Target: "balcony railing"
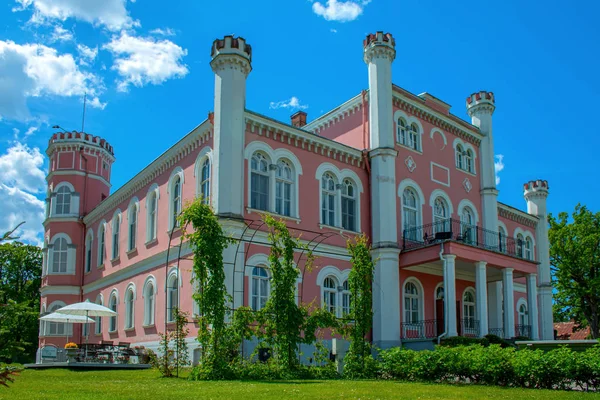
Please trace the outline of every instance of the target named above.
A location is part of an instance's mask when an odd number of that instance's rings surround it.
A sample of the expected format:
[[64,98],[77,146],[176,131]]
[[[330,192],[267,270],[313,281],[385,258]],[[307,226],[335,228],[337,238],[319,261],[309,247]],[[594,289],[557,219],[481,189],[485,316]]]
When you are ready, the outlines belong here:
[[505,236],[498,232],[485,229],[478,226],[464,223],[458,220],[450,219],[444,219],[433,223],[403,230],[401,246],[403,251],[411,250],[447,240],[464,243],[470,245],[480,248],[505,254],[513,257],[524,258],[525,245],[524,241]]
[[464,318],[460,320],[461,324],[460,336],[471,337],[479,337],[479,321],[473,318]]
[[531,325],[515,325],[515,337],[524,337],[531,338]]
[[[443,322],[434,319],[411,322],[401,322],[401,339],[405,340],[432,339],[436,338],[444,331]],[[460,320],[460,327],[459,336],[470,337],[479,337],[479,320],[472,318],[465,318]]]
[[501,338],[504,338],[504,332],[503,328],[490,328],[488,332],[489,334],[497,336]]

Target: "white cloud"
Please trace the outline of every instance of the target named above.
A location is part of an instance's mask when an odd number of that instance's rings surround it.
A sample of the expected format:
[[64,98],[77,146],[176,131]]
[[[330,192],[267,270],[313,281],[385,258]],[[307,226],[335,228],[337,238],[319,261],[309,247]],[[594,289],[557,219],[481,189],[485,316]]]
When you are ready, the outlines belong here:
[[173,29],[169,28],[164,29],[158,28],[153,30],[152,31],[151,29],[150,34],[166,36],[175,36],[175,33]]
[[276,102],[270,102],[269,109],[289,108],[290,110],[294,110],[307,109],[309,105],[302,105],[297,97],[293,96],[290,99],[282,101]]
[[330,32],[335,33],[339,32],[337,30],[337,29],[332,28],[331,27]]
[[25,135],[26,137],[31,135],[37,131],[38,131],[38,127],[30,127],[25,133]]
[[13,42],[0,40],[0,104],[0,118],[23,120],[29,119],[29,111],[27,105],[27,98],[31,97],[52,96],[81,96],[85,92],[95,97],[103,91],[103,85],[101,79],[94,74],[80,70],[71,54],[59,54],[56,49],[38,44],[30,44],[20,45]]
[[15,128],[12,129],[13,132],[13,136],[16,140],[19,137],[20,131],[19,129]]
[[504,169],[505,165],[503,162],[503,155],[497,155],[495,156],[497,160],[494,164],[495,170],[495,177],[496,185],[500,184],[500,180],[499,173]]
[[14,234],[21,241],[41,246],[43,234],[43,225],[45,204],[42,200],[31,194],[14,187],[10,187],[4,184],[0,184],[0,201],[3,211],[3,217],[0,221],[0,236],[13,229],[21,222],[25,222]]
[[50,40],[52,42],[60,41],[64,41],[65,42],[74,40],[74,36],[72,32],[65,29],[61,26],[60,25],[56,25],[51,35]]
[[51,20],[65,21],[69,18],[87,22],[97,26],[103,26],[110,30],[115,31],[122,29],[140,25],[139,21],[135,21],[130,17],[126,8],[126,4],[127,0],[14,0],[21,6],[13,8],[13,11],[23,11],[32,7],[34,12],[29,22],[39,24]]
[[312,6],[313,12],[328,21],[346,22],[353,21],[359,17],[363,12],[364,7],[369,4],[371,0],[358,1],[354,0],[343,1],[333,0],[327,0],[324,6],[321,2],[315,2]]
[[93,97],[91,100],[87,101],[87,105],[91,106],[89,107],[97,108],[102,110],[106,107],[107,103],[107,102],[102,103],[99,99],[98,97]]
[[12,147],[8,148],[6,153],[0,156],[0,176],[2,176],[2,183],[7,185],[13,187],[30,192],[38,192],[45,187],[45,173],[42,169],[44,161],[44,156],[37,147],[31,148],[24,144],[16,142]]
[[80,56],[79,61],[80,65],[88,65],[94,61],[98,54],[98,47],[92,48],[86,46],[82,44],[78,44],[77,46],[77,50]]
[[118,82],[118,90],[127,91],[130,84],[139,87],[149,84],[160,84],[171,78],[179,78],[184,76],[189,72],[187,66],[182,63],[182,58],[187,55],[187,51],[169,40],[157,40],[150,37],[145,38],[132,36],[122,31],[120,37],[114,36],[111,41],[102,47],[114,55],[114,64],[111,68],[118,72],[122,79]]

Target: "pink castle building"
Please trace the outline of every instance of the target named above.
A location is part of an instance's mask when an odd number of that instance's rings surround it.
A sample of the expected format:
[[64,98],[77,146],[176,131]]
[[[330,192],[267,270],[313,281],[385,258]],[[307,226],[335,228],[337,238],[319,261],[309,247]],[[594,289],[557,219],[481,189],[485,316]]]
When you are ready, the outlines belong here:
[[[245,305],[258,309],[264,305],[269,293],[268,242],[260,213],[269,213],[286,220],[288,227],[316,252],[318,269],[304,271],[305,255],[297,253],[300,276],[297,285],[298,301],[319,303],[341,317],[348,312],[350,299],[347,282],[350,266],[345,239],[363,231],[371,238],[376,269],[373,285],[374,300],[373,343],[381,349],[402,344],[421,348],[439,336],[482,336],[491,333],[508,338],[527,335],[532,339],[553,339],[552,307],[546,202],[549,189],[547,181],[535,180],[524,184],[527,213],[498,202],[494,169],[493,114],[495,106],[494,93],[481,91],[466,97],[469,123],[452,114],[448,104],[427,93],[415,95],[393,84],[391,73],[396,52],[392,35],[378,32],[365,38],[363,56],[369,75],[369,88],[308,124],[306,112],[293,114],[290,125],[245,109],[246,80],[251,70],[252,50],[243,38],[228,36],[213,42],[211,66],[215,74],[214,113],[112,194],[110,180],[115,156],[107,140],[81,132],[53,134],[47,150],[50,162],[41,300],[43,314],[68,304],[88,300],[116,309],[119,317],[98,319],[85,333],[80,326],[46,322],[40,328],[39,348],[64,345],[66,333],[79,340],[87,333],[89,342],[112,341],[157,348],[160,332],[171,326],[175,305],[192,314],[199,312],[193,302],[190,252],[174,219],[186,202],[200,196],[208,200],[228,234],[239,240],[224,252],[228,292],[233,296],[233,308]],[[196,326],[191,322],[189,344],[195,349]]]

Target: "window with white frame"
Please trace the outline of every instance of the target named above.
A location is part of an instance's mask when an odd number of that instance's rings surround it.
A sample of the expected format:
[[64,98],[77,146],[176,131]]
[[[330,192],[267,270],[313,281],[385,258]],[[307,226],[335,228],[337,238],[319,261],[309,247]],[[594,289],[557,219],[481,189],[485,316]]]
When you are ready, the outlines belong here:
[[85,272],[91,272],[92,257],[93,235],[91,231],[89,231],[86,237],[85,250]]
[[470,290],[464,291],[463,300],[463,311],[464,329],[475,329],[475,294]]
[[460,169],[464,169],[464,150],[463,145],[459,144],[456,146],[455,153],[456,163],[456,167]]
[[406,121],[402,118],[398,118],[397,123],[397,142],[404,145],[407,145],[408,140],[408,136],[407,132],[408,130]]
[[178,174],[174,179],[171,188],[171,211],[172,211],[170,223],[170,227],[173,229],[179,227],[178,217],[180,213],[181,209],[181,179]]
[[524,258],[528,260],[533,260],[532,253],[533,245],[532,241],[530,237],[526,237],[525,239],[524,248]]
[[61,215],[70,214],[71,210],[71,193],[70,189],[66,186],[61,186],[56,192],[56,200],[55,215]]
[[157,238],[157,216],[158,196],[156,190],[153,190],[148,193],[146,206],[147,208],[147,236],[146,241],[150,242]]
[[98,267],[102,266],[104,264],[106,253],[106,246],[105,242],[106,230],[106,224],[102,221],[99,226],[98,243]]
[[499,245],[499,250],[502,252],[506,253],[507,251],[507,234],[505,229],[501,226],[498,227]]
[[408,133],[409,140],[407,146],[415,150],[420,151],[420,133],[418,125],[416,123],[412,123],[410,126]]
[[333,277],[329,276],[324,279],[323,284],[323,305],[326,310],[337,315],[337,280]]
[[56,274],[62,274],[67,273],[68,263],[68,241],[64,238],[60,237],[53,242],[52,253],[52,266],[51,273]]
[[250,204],[253,209],[268,211],[269,209],[269,189],[270,185],[269,168],[270,162],[265,155],[259,152],[253,154],[251,161],[251,198]]
[[397,120],[397,142],[405,146],[415,150],[420,151],[421,146],[420,139],[420,131],[418,125],[415,123],[408,125],[406,121],[402,117]]
[[211,167],[210,160],[207,156],[202,164],[200,176],[200,190],[199,192],[201,196],[203,203],[208,204],[210,200],[210,187]]
[[416,241],[419,235],[417,231],[418,221],[418,196],[412,188],[405,188],[403,192],[402,199],[403,225],[403,230],[404,232],[403,237],[410,240]]
[[521,303],[518,308],[518,317],[519,325],[523,326],[528,325],[528,314],[527,305],[523,303]]
[[[102,333],[102,317],[99,317],[99,316],[95,318],[95,333],[98,335]],[[96,304],[101,305],[103,305],[103,300],[101,295],[99,294],[96,298]]]
[[350,308],[351,294],[348,280],[346,280],[343,282],[341,295],[342,299],[342,317],[344,317],[350,313]]
[[135,249],[137,244],[137,229],[138,223],[137,225],[138,206],[136,202],[135,202],[130,205],[128,212],[128,251],[131,251]]
[[356,203],[357,205],[356,196],[356,189],[353,183],[350,179],[344,179],[342,186],[341,198],[342,202],[342,227],[347,230],[352,231],[356,231]]
[[418,323],[421,319],[420,313],[421,305],[421,294],[416,284],[411,281],[405,282],[404,291],[404,323]]
[[476,236],[476,230],[474,214],[470,207],[464,207],[462,211],[461,218],[461,234],[464,241],[468,243],[472,243],[475,242]]
[[[112,311],[117,312],[117,308],[118,300],[116,292],[112,292],[109,299],[109,307]],[[117,315],[109,317],[109,332],[115,332],[117,329]]]
[[443,197],[437,197],[434,202],[433,217],[434,221],[433,231],[434,229],[434,234],[440,232],[448,232],[450,227],[449,213],[449,209],[448,205],[446,201]]
[[277,164],[276,177],[276,186],[275,209],[276,213],[287,216],[292,216],[292,196],[294,181],[293,182],[294,177],[293,170],[289,162],[285,160],[279,160]]
[[119,247],[120,233],[121,217],[121,213],[116,213],[112,221],[112,260],[119,258]]
[[134,328],[134,301],[135,299],[134,288],[131,286],[127,288],[125,295],[125,329],[130,329]]
[[[45,327],[45,336],[66,336],[68,332],[70,334],[72,330],[72,324],[63,323],[59,322],[46,322]],[[65,304],[61,302],[55,302],[49,307],[48,312],[49,313],[55,312],[59,309],[65,306]]]
[[523,235],[519,233],[516,238],[517,254],[517,256],[522,257],[524,256],[524,250],[523,252],[524,244],[524,239]]
[[154,325],[155,305],[155,287],[153,281],[148,281],[145,286],[144,291],[144,326],[150,326]]
[[267,301],[269,296],[269,277],[266,269],[262,267],[257,266],[253,268],[252,272],[251,291],[251,305],[252,309],[257,311],[265,307]]
[[466,171],[473,173],[474,171],[474,165],[473,160],[474,162],[473,151],[470,149],[468,149],[465,154],[464,159],[464,166]]
[[179,306],[178,281],[177,274],[173,273],[169,277],[167,284],[167,322],[175,322],[176,316],[176,310]]
[[326,173],[322,176],[321,181],[322,200],[321,209],[322,223],[326,225],[332,226],[336,225],[335,219],[337,194],[336,187],[336,181],[332,174]]

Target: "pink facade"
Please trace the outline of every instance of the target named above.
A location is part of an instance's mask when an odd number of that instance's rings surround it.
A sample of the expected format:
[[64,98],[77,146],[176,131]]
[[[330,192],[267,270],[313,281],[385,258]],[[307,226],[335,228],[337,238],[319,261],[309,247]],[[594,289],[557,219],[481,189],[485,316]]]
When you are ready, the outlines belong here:
[[[181,229],[173,227],[173,217],[186,202],[204,195],[240,243],[227,250],[226,265],[227,285],[236,306],[259,307],[268,294],[268,248],[260,214],[267,212],[283,218],[292,232],[314,248],[317,258],[313,272],[306,271],[299,253],[298,301],[328,307],[342,318],[349,304],[349,294],[344,285],[351,267],[345,241],[361,231],[373,239],[374,257],[388,260],[395,273],[377,272],[374,281],[374,297],[386,300],[385,310],[376,310],[376,315],[389,321],[389,329],[374,321],[373,342],[430,340],[442,333],[480,336],[492,331],[509,337],[518,336],[523,328],[532,338],[539,338],[538,301],[533,288],[545,260],[543,250],[547,237],[538,237],[540,217],[495,202],[496,190],[486,177],[495,160],[487,153],[492,139],[483,123],[469,123],[451,114],[448,105],[428,94],[417,96],[391,84],[373,87],[305,126],[291,126],[235,106],[238,96],[245,96],[245,87],[231,94],[233,100],[215,98],[215,113],[110,196],[110,175],[114,159],[112,147],[102,139],[76,133],[54,135],[47,150],[50,161],[48,213],[44,224],[46,249],[42,293],[42,312],[54,311],[59,306],[88,299],[118,310],[116,322],[105,317],[97,327],[90,327],[89,342],[109,341],[156,346],[172,305],[194,314],[191,261],[177,258],[190,254],[184,243],[180,254]],[[222,74],[219,56],[232,47],[243,66],[234,73],[249,74],[243,67],[251,61],[251,51],[228,36],[216,45],[212,67],[216,74]],[[40,346],[64,344],[67,328],[55,325],[40,328]],[[374,107],[369,97],[389,90],[391,116]],[[391,42],[376,35],[366,41],[365,53],[374,45],[380,45],[393,55]],[[473,116],[480,101],[493,112],[493,94],[475,95],[477,105],[467,104]],[[242,200],[237,210],[224,203],[224,193]],[[225,115],[234,115],[242,131],[230,131]],[[502,314],[503,293],[511,298],[509,312]],[[391,164],[381,164],[378,154],[391,155]],[[81,331],[75,325],[72,338],[82,340]],[[378,271],[389,271],[389,267],[378,261]],[[196,335],[195,325],[190,323],[190,338]],[[241,174],[241,186],[230,187]],[[243,152],[239,171],[234,168]],[[533,198],[526,189],[527,202]]]

